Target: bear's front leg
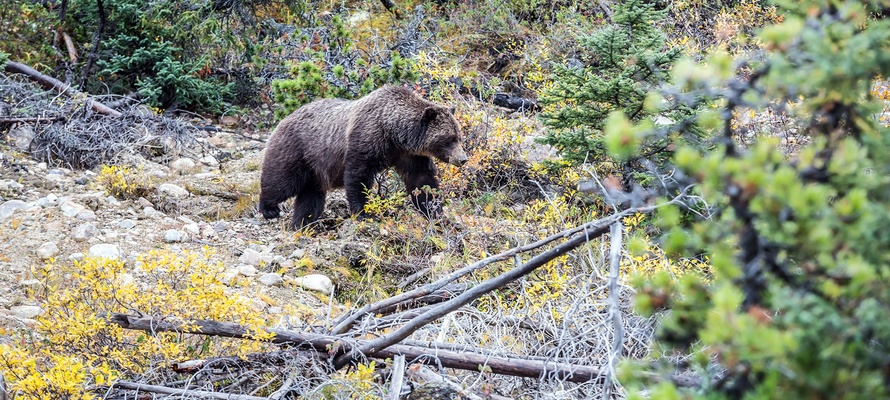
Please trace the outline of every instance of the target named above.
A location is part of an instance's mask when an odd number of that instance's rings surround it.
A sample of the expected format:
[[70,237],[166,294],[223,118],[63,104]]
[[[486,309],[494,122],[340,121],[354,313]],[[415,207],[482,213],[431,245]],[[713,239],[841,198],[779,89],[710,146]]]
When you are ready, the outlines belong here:
[[412,204],[428,219],[439,218],[442,216],[442,208],[440,202],[430,190],[435,190],[439,188],[439,182],[436,176],[437,171],[433,162],[429,157],[421,156],[408,156],[398,161],[395,167],[397,172],[402,178],[406,186],[406,190],[411,197]]
[[360,162],[347,164],[344,174],[344,184],[346,192],[346,196],[349,207],[350,213],[361,218],[367,217],[363,208],[367,202],[367,192],[372,187],[375,174],[378,172],[375,168],[365,165]]

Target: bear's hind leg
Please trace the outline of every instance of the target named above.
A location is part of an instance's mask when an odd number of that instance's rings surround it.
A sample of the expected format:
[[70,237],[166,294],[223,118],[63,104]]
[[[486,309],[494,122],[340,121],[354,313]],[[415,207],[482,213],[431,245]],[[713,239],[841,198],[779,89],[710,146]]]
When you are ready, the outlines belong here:
[[305,190],[297,195],[294,200],[294,204],[293,219],[291,225],[291,229],[298,230],[318,220],[323,212],[325,203],[326,193],[325,191],[314,188],[311,190]]

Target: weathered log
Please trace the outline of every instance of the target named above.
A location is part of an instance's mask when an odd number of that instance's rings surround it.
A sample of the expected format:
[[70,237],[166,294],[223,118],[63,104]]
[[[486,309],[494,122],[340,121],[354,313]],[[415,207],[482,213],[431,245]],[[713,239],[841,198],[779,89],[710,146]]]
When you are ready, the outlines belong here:
[[[409,361],[473,371],[485,370],[497,374],[533,378],[556,379],[574,382],[586,382],[596,379],[601,374],[597,367],[551,362],[537,361],[458,352],[445,350],[402,345],[393,345],[386,348],[365,354],[364,356],[381,359],[393,358],[398,355],[404,355]],[[246,327],[238,324],[213,321],[182,321],[160,317],[140,317],[124,314],[115,313],[107,316],[108,321],[124,328],[152,332],[179,332],[215,336],[249,339],[253,337]],[[369,341],[355,340],[344,341],[341,337],[277,329],[268,329],[276,335],[269,342],[280,344],[287,344],[320,352],[342,353],[367,346]]]
[[492,101],[494,105],[520,111],[535,111],[540,110],[540,107],[535,100],[515,96],[505,93],[496,93]]
[[73,98],[83,98],[92,109],[102,114],[118,117],[123,114],[101,103],[90,98],[88,94],[75,90],[70,86],[52,77],[43,74],[26,65],[12,61],[8,61],[5,65],[5,71],[9,73],[17,73],[25,75],[48,89],[52,89]]
[[269,398],[246,395],[224,393],[196,390],[173,388],[162,386],[144,384],[132,382],[121,381],[113,384],[112,387],[123,389],[172,395],[179,395],[183,397],[207,399],[238,400],[269,400]]

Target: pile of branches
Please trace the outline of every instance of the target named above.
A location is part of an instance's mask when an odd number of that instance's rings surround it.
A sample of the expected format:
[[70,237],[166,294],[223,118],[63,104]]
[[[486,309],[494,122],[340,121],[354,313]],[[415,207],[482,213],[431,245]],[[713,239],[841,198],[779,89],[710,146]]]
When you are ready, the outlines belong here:
[[183,153],[203,154],[210,150],[199,138],[203,132],[188,122],[156,114],[131,97],[113,96],[94,97],[77,91],[63,83],[20,64],[9,62],[6,68],[7,75],[0,72],[0,138],[15,131],[29,142],[20,149],[28,152],[36,159],[58,166],[89,169],[101,164],[120,162],[129,156],[158,157],[171,158]]
[[[105,398],[130,398],[144,392],[190,398],[269,399],[317,397],[351,398],[350,388],[333,373],[375,360],[377,381],[363,395],[413,399],[434,398],[505,399],[508,394],[552,393],[559,398],[609,398],[620,390],[614,378],[615,368],[622,357],[640,358],[647,355],[655,321],[634,315],[631,310],[631,291],[619,282],[624,217],[652,211],[655,207],[640,205],[471,263],[437,280],[389,298],[350,311],[324,325],[302,326],[299,330],[280,325],[266,330],[274,335],[269,341],[282,347],[277,351],[251,355],[247,360],[226,358],[187,361],[103,388]],[[574,278],[581,288],[574,293],[566,293],[571,305],[563,315],[548,317],[527,310],[505,309],[482,312],[468,305],[495,291],[513,288],[520,294],[527,276],[555,259],[591,243],[600,243],[599,252],[587,245],[588,252],[575,256],[579,263],[589,265],[588,273]],[[126,329],[150,332],[173,332],[253,340],[250,328],[234,323],[203,320],[182,320],[165,316],[113,314],[105,316],[107,322]],[[500,274],[477,283],[470,279],[475,272],[506,264]]]

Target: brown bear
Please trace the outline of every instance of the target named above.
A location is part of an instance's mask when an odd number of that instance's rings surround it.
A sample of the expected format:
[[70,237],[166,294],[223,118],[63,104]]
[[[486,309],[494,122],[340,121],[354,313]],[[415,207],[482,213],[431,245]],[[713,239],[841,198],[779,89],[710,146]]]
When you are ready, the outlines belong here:
[[409,88],[398,86],[384,86],[357,100],[323,99],[306,104],[282,120],[269,139],[262,168],[259,209],[267,220],[280,216],[279,203],[295,196],[291,229],[298,229],[317,220],[323,211],[327,191],[344,186],[350,212],[361,217],[367,200],[365,191],[372,186],[375,175],[393,166],[404,182],[413,204],[427,218],[440,217],[441,207],[428,191],[419,190],[425,186],[436,190],[439,186],[432,157],[461,167],[468,159],[461,144],[462,136],[453,108],[438,105],[422,98]]

